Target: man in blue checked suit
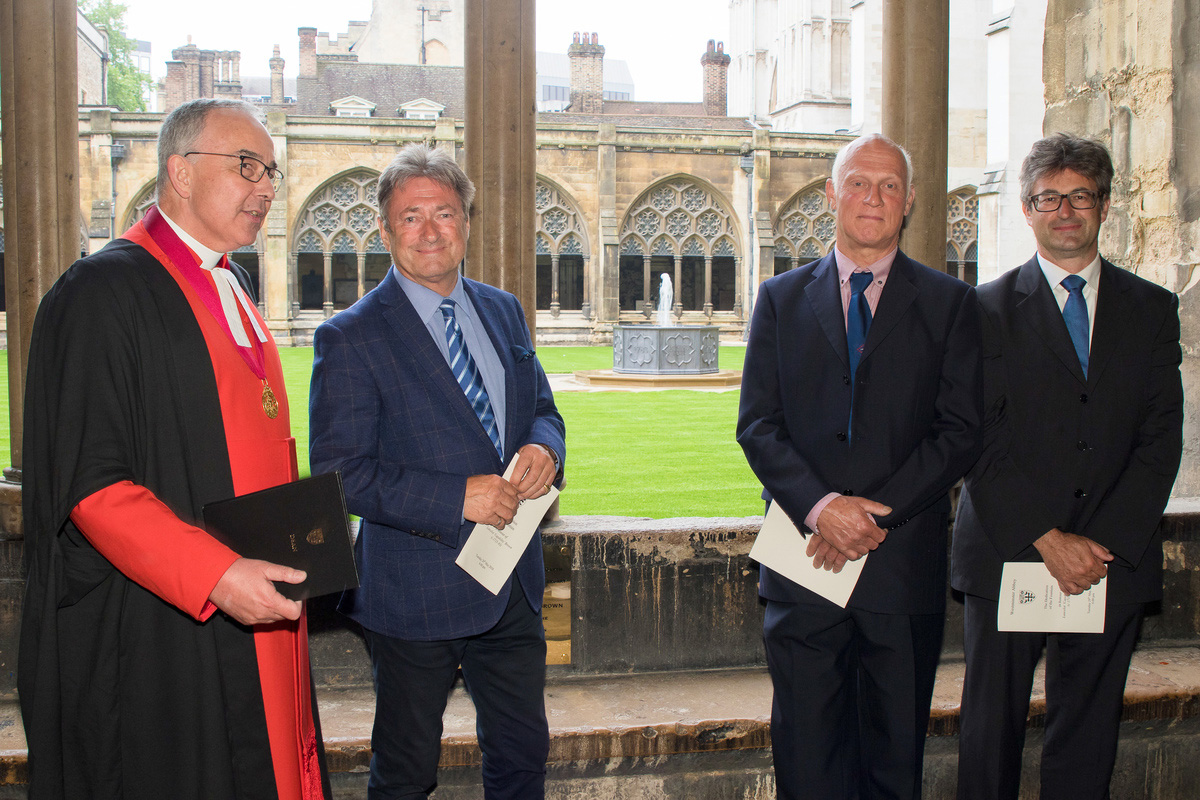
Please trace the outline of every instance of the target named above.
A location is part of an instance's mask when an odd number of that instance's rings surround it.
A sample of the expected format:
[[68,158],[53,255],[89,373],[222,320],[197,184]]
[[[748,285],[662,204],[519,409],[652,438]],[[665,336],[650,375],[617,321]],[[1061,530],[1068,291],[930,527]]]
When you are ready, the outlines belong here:
[[[545,494],[562,476],[566,434],[545,375],[536,358],[521,306],[513,295],[460,276],[458,268],[465,253],[474,186],[450,155],[416,144],[405,147],[379,178],[380,231],[393,257],[393,268],[373,292],[317,329],[310,406],[312,472],[342,471],[349,512],[363,518],[355,548],[362,586],[344,595],[339,608],[363,626],[372,662],[377,700],[368,795],[371,800],[426,797],[435,788],[443,711],[459,665],[476,707],[485,794],[489,798],[542,798],[549,733],[543,699],[546,648],[540,612],[545,580],[540,537],[534,536],[511,577],[495,597],[453,563],[476,522],[502,527],[512,520],[520,501]],[[500,476],[515,457],[517,465],[510,482]]]

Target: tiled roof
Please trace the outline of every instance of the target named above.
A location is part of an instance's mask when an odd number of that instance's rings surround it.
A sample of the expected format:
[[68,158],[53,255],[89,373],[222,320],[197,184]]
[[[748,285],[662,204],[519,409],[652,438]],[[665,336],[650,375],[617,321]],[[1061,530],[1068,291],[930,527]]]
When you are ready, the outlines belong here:
[[350,95],[356,95],[375,103],[377,117],[398,117],[397,109],[404,103],[420,98],[426,98],[445,105],[444,115],[458,119],[465,118],[464,83],[463,67],[356,63],[333,63],[321,64],[319,60],[317,78],[297,78],[297,102],[294,113],[305,115],[331,115],[330,103]]

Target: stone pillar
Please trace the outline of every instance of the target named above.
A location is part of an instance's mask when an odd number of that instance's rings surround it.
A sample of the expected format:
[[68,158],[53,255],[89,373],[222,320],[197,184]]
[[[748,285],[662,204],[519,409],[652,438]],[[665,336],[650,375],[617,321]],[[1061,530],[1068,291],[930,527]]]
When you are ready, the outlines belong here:
[[559,254],[555,253],[551,255],[551,299],[550,308],[551,316],[556,319],[559,317],[561,308],[559,291],[560,275]]
[[264,275],[265,292],[261,296],[266,308],[265,317],[276,337],[291,336],[287,320],[295,314],[291,310],[289,292],[294,276],[294,257],[289,248],[289,242],[287,214],[289,195],[289,171],[287,140],[287,115],[283,110],[274,109],[267,112],[267,128],[273,142],[276,162],[285,175],[283,183],[277,192],[263,229],[265,248],[263,259],[260,263],[260,274]]
[[727,115],[727,76],[731,57],[723,52],[723,42],[717,43],[710,39],[707,44],[707,50],[701,59],[703,74],[703,102],[706,116],[723,117]]
[[652,273],[651,265],[652,257],[648,252],[643,255],[643,301],[642,305],[643,315],[648,319],[651,319],[654,306],[650,298],[651,293]]
[[466,0],[466,168],[477,189],[466,268],[467,275],[515,294],[524,308],[531,334],[535,333],[536,263],[533,258],[536,217],[534,202],[536,159],[534,0]]
[[360,250],[357,254],[357,270],[356,299],[361,299],[365,292],[365,263],[366,253]]
[[323,314],[326,319],[332,316],[334,311],[333,294],[332,263],[332,253],[327,251],[323,253]]
[[570,65],[570,111],[594,114],[602,113],[603,101],[603,61],[605,50],[604,46],[598,44],[598,36],[594,33],[581,35],[576,33],[567,51]]
[[[711,318],[714,310],[712,283],[712,255],[705,255],[704,261],[705,302],[703,306],[703,311],[707,318]],[[735,275],[735,284],[740,284]],[[736,293],[738,286],[735,286],[735,293]]]
[[597,145],[597,161],[599,224],[598,257],[592,261],[590,272],[585,269],[585,287],[596,286],[593,304],[588,303],[589,298],[585,296],[584,316],[591,319],[593,312],[597,323],[616,322],[619,318],[619,221],[616,208],[616,126],[610,122],[603,122],[598,126]]
[[906,148],[912,156],[916,198],[901,240],[901,247],[907,255],[937,270],[945,263],[947,168],[949,0],[910,0],[884,3],[883,61],[884,69],[882,132]]
[[682,255],[676,253],[673,260],[674,302],[671,311],[677,319],[681,319],[683,311],[682,296]]
[[[11,448],[11,468],[4,470],[5,479],[19,483],[22,466],[23,401],[26,363],[33,322],[41,298],[67,266],[80,257],[80,240],[76,5],[74,0],[0,0],[0,102],[2,109],[3,184],[5,191],[5,260]],[[0,489],[0,538],[20,534],[19,494]]]

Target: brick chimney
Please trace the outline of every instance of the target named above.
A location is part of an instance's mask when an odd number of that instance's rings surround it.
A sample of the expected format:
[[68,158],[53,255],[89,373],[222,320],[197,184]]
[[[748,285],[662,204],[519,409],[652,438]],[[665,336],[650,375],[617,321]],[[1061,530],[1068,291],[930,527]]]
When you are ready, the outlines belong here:
[[166,61],[166,76],[164,81],[165,97],[162,107],[163,111],[169,113],[188,99],[186,88],[187,66],[182,60]]
[[603,102],[603,61],[605,50],[604,46],[598,44],[598,37],[596,33],[581,33],[576,32],[573,37],[573,43],[567,48],[570,65],[570,111],[597,114],[602,112]]
[[269,62],[271,72],[270,95],[270,102],[274,105],[280,105],[284,103],[284,71],[285,63],[280,54],[280,45],[274,45],[273,56]]
[[707,44],[707,50],[701,59],[703,71],[703,102],[706,116],[721,117],[727,116],[727,74],[731,58],[723,52],[723,42],[716,43],[710,39]]
[[313,27],[301,27],[297,30],[299,38],[299,53],[298,78],[316,78],[316,45],[317,29]]

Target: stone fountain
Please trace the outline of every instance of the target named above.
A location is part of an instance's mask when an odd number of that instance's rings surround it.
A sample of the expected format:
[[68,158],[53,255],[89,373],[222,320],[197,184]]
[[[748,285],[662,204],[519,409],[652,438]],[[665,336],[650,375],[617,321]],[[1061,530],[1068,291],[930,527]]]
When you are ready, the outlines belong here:
[[662,272],[655,324],[618,324],[613,327],[613,369],[615,373],[641,375],[698,375],[718,372],[719,327],[714,325],[683,325],[672,322],[673,289],[669,275]]

